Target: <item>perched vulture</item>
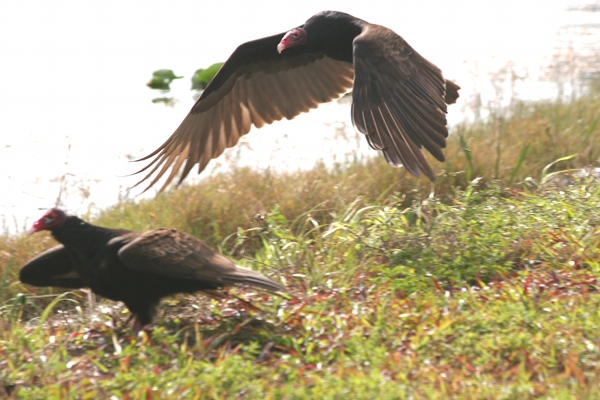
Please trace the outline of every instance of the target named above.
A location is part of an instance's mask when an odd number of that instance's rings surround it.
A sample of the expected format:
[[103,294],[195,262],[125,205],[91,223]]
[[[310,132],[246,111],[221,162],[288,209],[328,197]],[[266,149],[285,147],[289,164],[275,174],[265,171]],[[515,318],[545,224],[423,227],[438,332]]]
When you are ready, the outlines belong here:
[[152,160],[139,172],[150,171],[140,184],[153,176],[148,189],[166,174],[166,181],[161,191],[180,173],[178,183],[182,182],[197,163],[199,174],[211,160],[221,155],[225,149],[234,146],[242,136],[248,133],[253,125],[258,128],[284,118],[289,119],[338,97],[352,89],[352,120],[356,129],[365,135],[371,147],[382,151],[389,164],[395,167],[404,165],[411,174],[419,177],[422,173],[432,180],[436,177],[420,151],[424,146],[439,162],[444,160],[443,150],[448,132],[446,125],[447,104],[455,103],[460,86],[443,78],[440,69],[419,54],[397,34],[388,28],[370,23],[341,12],[325,11],[310,17],[304,25],[283,33],[244,43],[237,48],[216,75],[171,137],[156,150],[140,160]]
[[161,298],[177,293],[208,292],[228,286],[239,285],[252,286],[274,292],[285,292],[284,287],[256,272],[240,267],[193,236],[174,229],[155,229],[141,233],[118,229],[110,229],[92,225],[74,216],[68,216],[61,210],[55,208],[50,210],[32,226],[29,234],[48,229],[61,244],[42,253],[27,263],[20,271],[20,281],[35,286],[53,286],[69,288],[90,288],[95,293],[112,300],[124,302],[135,318],[134,331],[138,332],[144,326],[151,322]]

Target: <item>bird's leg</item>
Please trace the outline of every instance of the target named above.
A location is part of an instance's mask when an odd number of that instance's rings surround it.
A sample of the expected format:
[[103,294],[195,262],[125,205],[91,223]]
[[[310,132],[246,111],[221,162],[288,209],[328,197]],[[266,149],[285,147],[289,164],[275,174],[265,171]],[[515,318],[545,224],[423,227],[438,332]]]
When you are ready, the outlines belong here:
[[141,341],[142,344],[152,344],[151,336],[152,330],[142,323],[140,318],[136,315],[135,322],[134,320],[133,330],[137,339]]
[[88,302],[88,312],[91,314],[95,308],[95,296],[92,290],[90,289],[83,289],[83,291],[87,292]]
[[132,317],[134,317],[134,321],[132,329],[136,336],[138,336],[138,335],[143,328],[143,326],[144,326],[139,318],[136,314],[132,314]]

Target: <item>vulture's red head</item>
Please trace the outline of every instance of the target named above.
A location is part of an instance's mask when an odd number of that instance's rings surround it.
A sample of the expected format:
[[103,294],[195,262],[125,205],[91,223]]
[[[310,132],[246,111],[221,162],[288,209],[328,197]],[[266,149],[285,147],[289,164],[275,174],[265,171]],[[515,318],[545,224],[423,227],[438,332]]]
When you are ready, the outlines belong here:
[[294,28],[286,33],[278,45],[277,48],[278,53],[282,53],[285,50],[292,47],[303,45],[305,44],[307,39],[307,35],[306,31],[302,28]]
[[62,227],[65,223],[67,219],[67,216],[65,212],[57,208],[53,208],[48,211],[38,220],[34,223],[28,232],[30,235],[37,232],[44,230],[49,230],[51,231]]

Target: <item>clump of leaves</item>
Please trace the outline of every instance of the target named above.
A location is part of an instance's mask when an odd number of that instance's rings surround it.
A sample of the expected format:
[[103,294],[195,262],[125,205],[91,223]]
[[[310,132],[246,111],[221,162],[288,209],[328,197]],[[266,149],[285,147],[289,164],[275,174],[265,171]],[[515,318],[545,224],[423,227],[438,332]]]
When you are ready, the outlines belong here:
[[219,62],[211,65],[205,69],[199,69],[195,71],[191,79],[192,83],[192,89],[197,90],[203,90],[210,82],[223,65],[223,62]]

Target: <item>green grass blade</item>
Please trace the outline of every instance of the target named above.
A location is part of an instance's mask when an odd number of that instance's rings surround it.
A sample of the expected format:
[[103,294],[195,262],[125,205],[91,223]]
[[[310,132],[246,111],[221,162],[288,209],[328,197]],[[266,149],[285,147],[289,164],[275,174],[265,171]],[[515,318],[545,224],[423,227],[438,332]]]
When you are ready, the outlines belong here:
[[465,139],[463,135],[461,135],[463,134],[459,135],[460,146],[464,153],[467,161],[468,167],[466,172],[466,176],[467,182],[470,182],[472,178],[474,170],[473,158],[472,155],[471,150],[468,149],[466,140]]
[[511,184],[516,176],[528,154],[530,148],[530,144],[527,144],[523,149],[515,167],[513,169],[508,183]]
[[548,172],[551,167],[556,164],[560,162],[569,160],[577,156],[577,154],[573,154],[568,156],[562,157],[552,162],[544,167],[542,171],[541,179],[541,183],[542,185],[547,182],[550,178],[554,176],[558,173],[564,172],[566,171],[559,171],[549,174]]
[[597,125],[600,120],[600,114],[599,116],[595,118],[595,119],[591,124],[584,137],[584,140],[588,140],[592,133],[594,132]]

